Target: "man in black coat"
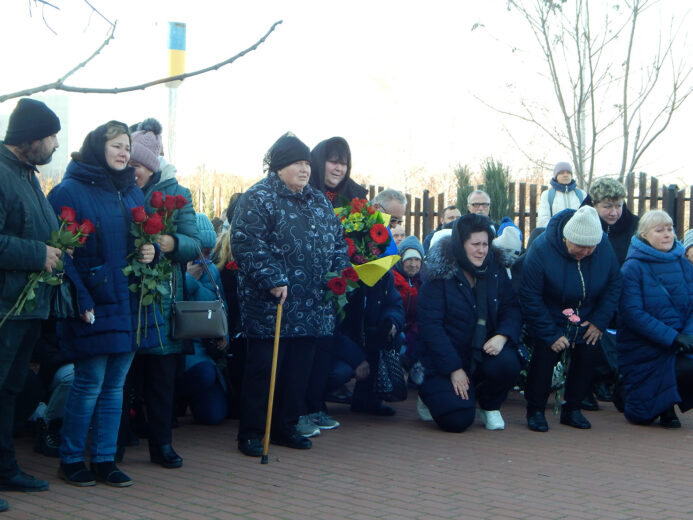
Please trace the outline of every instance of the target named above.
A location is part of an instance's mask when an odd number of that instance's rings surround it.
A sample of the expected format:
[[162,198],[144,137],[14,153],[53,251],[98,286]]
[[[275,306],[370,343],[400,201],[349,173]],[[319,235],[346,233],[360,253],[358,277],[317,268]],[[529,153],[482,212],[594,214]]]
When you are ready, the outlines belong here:
[[[11,115],[4,141],[0,143],[0,276],[2,280],[2,296],[0,300],[0,316],[5,317],[13,306],[24,288],[31,273],[44,270],[50,273],[55,269],[61,254],[60,250],[46,244],[53,230],[57,230],[58,222],[55,213],[45,198],[36,175],[36,166],[49,163],[58,145],[56,135],[60,129],[60,122],[54,112],[43,103],[29,98],[21,98]],[[41,330],[41,320],[48,318],[51,287],[41,283],[36,291],[34,309],[27,309],[18,316],[11,315],[3,325],[0,334],[0,490],[41,491],[48,489],[48,482],[37,479],[21,471],[16,461],[12,435],[15,397],[22,388],[33,349]],[[8,508],[7,502],[0,499],[0,511]]]

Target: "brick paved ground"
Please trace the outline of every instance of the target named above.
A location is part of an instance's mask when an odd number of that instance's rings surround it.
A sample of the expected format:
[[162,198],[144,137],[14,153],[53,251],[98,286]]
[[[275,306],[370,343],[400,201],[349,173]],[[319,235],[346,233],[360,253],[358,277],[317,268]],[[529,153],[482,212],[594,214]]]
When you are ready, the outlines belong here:
[[0,493],[11,504],[11,511],[0,514],[0,519],[257,519],[476,519],[578,519],[693,518],[693,474],[690,449],[693,438],[693,419],[683,416],[683,429],[668,431],[657,426],[643,427],[630,426],[609,404],[601,411],[587,413],[594,429],[581,431],[558,424],[557,417],[549,417],[551,429],[546,435],[526,430],[522,397],[512,394],[505,408],[506,431],[489,433],[479,425],[462,434],[446,434],[417,419],[414,399],[395,405],[399,414],[392,418],[374,418],[351,414],[346,406],[334,405],[331,410],[343,426],[316,439],[312,450],[303,452],[272,446],[268,466],[240,454],[235,446],[236,421],[230,421],[219,427],[200,427],[184,419],[182,427],[174,431],[175,447],[186,460],[182,469],[166,470],[148,462],[146,444],[128,450],[122,468],[137,482],[131,488],[115,489],[102,485],[81,489],[66,485],[55,476],[57,461],[32,453],[30,439],[18,439],[19,460],[25,470],[51,482],[51,491],[36,494]]

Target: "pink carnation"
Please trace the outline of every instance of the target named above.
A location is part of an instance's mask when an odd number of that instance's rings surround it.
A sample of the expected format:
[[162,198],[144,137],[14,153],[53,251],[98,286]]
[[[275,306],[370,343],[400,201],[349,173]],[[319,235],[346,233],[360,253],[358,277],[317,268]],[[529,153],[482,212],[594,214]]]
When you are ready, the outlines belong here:
[[563,310],[562,313],[564,316],[570,316],[574,315],[574,313],[573,309],[569,308],[567,308]]
[[581,320],[579,316],[575,314],[573,314],[568,317],[568,318],[570,322],[575,323],[579,323]]

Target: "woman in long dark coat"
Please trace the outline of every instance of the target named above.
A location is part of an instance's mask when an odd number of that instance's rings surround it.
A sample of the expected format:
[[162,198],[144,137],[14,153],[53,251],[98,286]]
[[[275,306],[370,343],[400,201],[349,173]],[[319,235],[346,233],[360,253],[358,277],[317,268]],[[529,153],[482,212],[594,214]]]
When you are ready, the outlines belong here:
[[693,351],[693,267],[684,256],[682,244],[676,240],[671,217],[661,210],[653,210],[641,217],[636,235],[632,239],[627,259],[622,268],[623,278],[623,292],[621,297],[618,336],[618,351],[619,369],[623,378],[625,393],[624,416],[635,424],[649,424],[659,417],[660,425],[667,428],[677,428],[681,426],[674,409],[676,403],[683,413],[693,407],[693,361],[690,356]]
[[479,401],[479,414],[488,430],[504,430],[500,407],[519,375],[520,366],[516,348],[521,326],[521,315],[518,302],[505,270],[497,261],[490,247],[494,235],[487,217],[469,213],[456,221],[450,238],[442,238],[428,252],[426,277],[418,298],[418,335],[424,346],[423,363],[425,376],[419,394],[440,429],[452,432],[462,432],[474,422],[475,406]]
[[242,195],[235,212],[230,245],[239,268],[239,298],[242,321],[248,344],[243,386],[243,402],[238,438],[239,449],[246,455],[259,457],[262,453],[262,438],[264,430],[277,303],[283,304],[275,412],[271,434],[272,442],[298,449],[311,448],[311,441],[297,434],[295,426],[302,406],[316,339],[333,334],[336,316],[333,304],[324,298],[327,272],[338,272],[350,265],[341,227],[326,196],[308,184],[310,173],[310,150],[293,134],[284,134],[269,150],[265,159],[268,175]]

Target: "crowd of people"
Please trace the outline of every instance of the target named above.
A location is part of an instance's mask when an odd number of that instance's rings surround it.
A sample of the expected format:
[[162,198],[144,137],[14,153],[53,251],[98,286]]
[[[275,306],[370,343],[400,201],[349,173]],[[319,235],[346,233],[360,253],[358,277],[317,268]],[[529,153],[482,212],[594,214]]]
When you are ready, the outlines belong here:
[[[83,487],[101,482],[118,488],[134,481],[118,467],[129,447],[146,437],[151,462],[166,468],[181,468],[184,459],[173,449],[173,426],[188,409],[196,422],[213,426],[238,417],[238,449],[247,456],[262,456],[278,307],[282,308],[270,442],[296,449],[309,449],[316,435],[341,426],[328,412],[327,402],[349,403],[352,412],[381,416],[395,415],[376,378],[384,350],[396,352],[410,384],[418,389],[418,414],[447,432],[464,432],[478,417],[488,430],[504,430],[502,406],[510,390],[520,384],[525,396],[528,429],[547,432],[545,410],[552,390],[557,391],[561,424],[586,430],[592,426],[583,413],[610,399],[631,423],[681,427],[674,406],[684,412],[693,407],[693,230],[679,243],[668,213],[652,209],[638,218],[625,206],[626,189],[614,178],[598,178],[585,193],[576,187],[570,163],[557,163],[550,188],[541,195],[538,223],[524,246],[521,230],[507,217],[495,222],[489,217],[492,200],[481,189],[470,193],[464,216],[457,205],[443,208],[438,227],[421,241],[403,228],[407,197],[389,188],[370,201],[369,212],[385,215],[388,233],[382,257],[400,257],[372,284],[360,279],[341,310],[325,295],[330,274],[350,271],[354,257],[335,209],[367,196],[367,190],[351,179],[352,155],[346,139],[333,136],[311,149],[292,133],[282,135],[264,157],[266,176],[247,191],[232,197],[222,223],[194,211],[189,190],[176,182],[176,168],[165,160],[160,124],[152,118],[132,126],[112,120],[89,132],[59,183],[45,197],[37,180],[38,166],[48,163],[58,144],[59,119],[45,103],[23,97],[12,113],[0,153],[0,276],[2,280],[0,340],[0,490],[44,491],[50,484],[21,471],[15,457],[12,431],[29,417],[37,426],[36,451],[59,458],[58,476],[68,484]],[[173,301],[212,301],[219,295],[229,316],[227,336],[181,340],[173,333]],[[39,282],[26,291],[39,272],[47,280],[57,272],[72,291],[74,316],[57,318],[57,284]],[[77,247],[58,247],[54,236],[66,229],[80,238]],[[158,219],[162,225],[147,232],[149,221]],[[24,296],[21,313],[15,303]]]

